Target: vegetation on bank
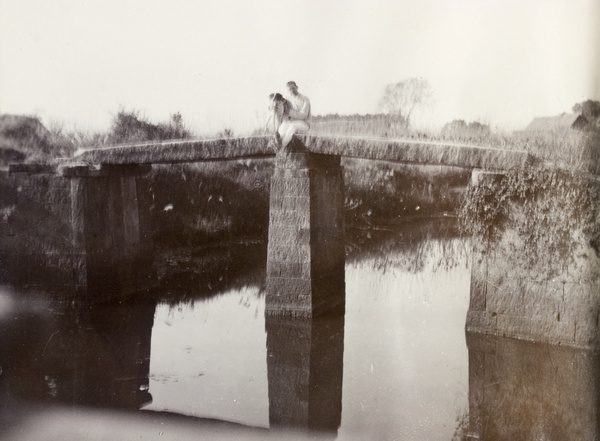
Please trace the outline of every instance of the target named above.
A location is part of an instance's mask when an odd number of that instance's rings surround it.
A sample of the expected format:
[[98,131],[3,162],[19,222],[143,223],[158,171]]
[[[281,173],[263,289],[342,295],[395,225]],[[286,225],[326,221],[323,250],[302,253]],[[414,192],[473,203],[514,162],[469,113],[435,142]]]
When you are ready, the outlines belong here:
[[550,167],[511,170],[502,175],[482,176],[479,185],[469,187],[459,214],[464,231],[478,238],[475,244],[481,253],[495,253],[499,246],[506,248],[515,269],[519,268],[535,280],[596,280],[600,275],[600,180],[585,171]]

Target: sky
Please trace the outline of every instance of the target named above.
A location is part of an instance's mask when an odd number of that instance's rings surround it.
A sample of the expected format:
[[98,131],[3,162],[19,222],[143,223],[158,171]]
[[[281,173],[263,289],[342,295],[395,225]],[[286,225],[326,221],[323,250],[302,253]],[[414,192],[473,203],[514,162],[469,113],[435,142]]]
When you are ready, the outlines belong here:
[[420,0],[416,1],[336,0],[0,0],[0,113],[35,115],[48,127],[94,131],[107,130],[119,109],[135,110],[153,123],[166,122],[174,112],[181,112],[187,125],[201,135],[230,128],[240,135],[264,124],[269,92],[286,92],[285,82],[293,80],[311,102],[313,115],[375,113],[386,85],[414,77],[425,78],[432,87],[434,102],[413,115],[414,126],[434,129],[454,119],[483,122],[498,130],[523,129],[535,116],[550,116],[570,111],[575,102],[600,98],[600,0]]

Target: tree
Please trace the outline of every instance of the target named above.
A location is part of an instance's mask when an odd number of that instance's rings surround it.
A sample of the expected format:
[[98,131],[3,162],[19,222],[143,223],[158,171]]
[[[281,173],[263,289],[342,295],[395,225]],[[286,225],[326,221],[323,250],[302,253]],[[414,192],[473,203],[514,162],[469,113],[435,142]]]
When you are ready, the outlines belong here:
[[469,133],[471,136],[486,137],[490,135],[491,131],[490,132],[490,128],[488,125],[477,122],[473,122],[469,123],[467,128]]
[[600,101],[588,100],[583,102],[575,104],[572,109],[574,113],[578,113],[582,115],[589,121],[591,121],[600,116]]
[[463,120],[453,120],[453,121],[444,125],[441,131],[442,136],[453,138],[480,138],[489,136],[491,132],[489,126],[478,122],[472,122],[468,124]]
[[146,141],[158,141],[172,139],[183,139],[191,137],[191,133],[185,128],[181,114],[179,112],[172,114],[168,123],[155,124],[148,121],[145,117],[141,116],[139,111],[135,110],[128,111],[122,108],[113,118],[111,130],[108,139],[109,143],[139,142]]
[[428,80],[421,78],[410,78],[397,83],[393,83],[386,86],[384,93],[379,103],[379,109],[390,115],[397,117],[407,127],[409,126],[412,113],[416,107],[429,104],[432,99],[432,92]]
[[453,121],[444,125],[441,131],[441,135],[445,137],[456,137],[461,135],[467,132],[468,128],[467,123],[463,120],[453,120]]

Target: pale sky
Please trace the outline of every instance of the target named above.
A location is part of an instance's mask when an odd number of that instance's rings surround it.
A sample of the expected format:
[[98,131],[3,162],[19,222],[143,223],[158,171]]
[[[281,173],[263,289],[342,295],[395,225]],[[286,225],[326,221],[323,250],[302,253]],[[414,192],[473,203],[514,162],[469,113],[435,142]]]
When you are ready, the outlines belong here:
[[67,128],[106,130],[119,108],[136,109],[153,122],[166,122],[172,113],[180,111],[188,125],[200,133],[210,133],[230,127],[240,134],[262,124],[270,92],[285,92],[285,82],[294,80],[311,101],[313,114],[375,113],[385,85],[412,77],[425,77],[432,86],[435,103],[414,116],[416,125],[433,128],[455,119],[483,122],[507,130],[524,128],[533,117],[569,112],[574,103],[589,99],[600,99],[600,0],[382,0],[249,1],[231,0],[0,0],[0,113],[37,115],[45,125],[60,124]]

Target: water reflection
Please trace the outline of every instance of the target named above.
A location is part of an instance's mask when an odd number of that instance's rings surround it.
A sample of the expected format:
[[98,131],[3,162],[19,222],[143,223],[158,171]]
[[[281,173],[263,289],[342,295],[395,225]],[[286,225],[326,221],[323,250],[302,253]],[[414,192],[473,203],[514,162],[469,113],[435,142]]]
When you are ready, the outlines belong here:
[[84,307],[76,311],[75,322],[77,328],[73,330],[73,364],[74,368],[73,389],[73,402],[78,404],[99,405],[134,408],[138,408],[150,402],[149,381],[150,348],[155,306],[154,302],[134,301],[122,302]]
[[[312,286],[339,314],[322,315],[311,319],[265,316],[264,274],[265,248],[246,247],[241,251],[227,250],[193,254],[176,268],[182,277],[167,278],[156,309],[154,301],[128,300],[77,306],[70,303],[56,304],[43,299],[17,308],[10,319],[1,319],[0,356],[7,395],[92,406],[139,408],[159,419],[168,412],[239,423],[241,427],[270,427],[275,439],[283,428],[323,432],[341,439],[448,439],[451,435],[458,401],[462,408],[466,402],[466,349],[463,336],[468,292],[468,274],[457,241],[433,240],[424,229],[415,228],[416,233],[407,228],[403,234],[378,232],[360,237],[361,243],[350,248],[345,281],[330,279]],[[447,250],[459,253],[449,265],[438,263]],[[188,279],[186,265],[195,268]]]
[[266,317],[268,382],[269,390],[269,423],[271,428],[291,427],[314,430],[336,434],[341,422],[344,332],[344,317],[340,314],[309,319],[270,316]]
[[[5,400],[19,399],[63,402],[80,405],[117,407],[138,409],[152,399],[148,391],[149,379],[150,346],[155,306],[154,302],[126,300],[105,303],[80,305],[75,303],[52,302],[39,297],[13,301],[14,307],[0,320],[0,364],[2,368],[1,381]],[[9,297],[7,293],[2,293],[4,297]]]
[[542,344],[468,333],[467,338],[469,353],[469,416],[463,419],[460,438],[465,440],[476,439],[492,441],[510,440],[595,440],[600,434],[599,404],[600,398],[599,380],[600,353],[561,346]]
[[388,269],[402,270],[411,273],[421,273],[433,266],[435,270],[448,271],[458,266],[467,264],[470,253],[470,239],[459,239],[460,235],[455,219],[445,218],[440,218],[425,222],[421,220],[405,221],[401,224],[401,228],[359,229],[351,229],[346,232],[346,262],[354,264],[369,260],[374,263],[374,268],[384,271]]

